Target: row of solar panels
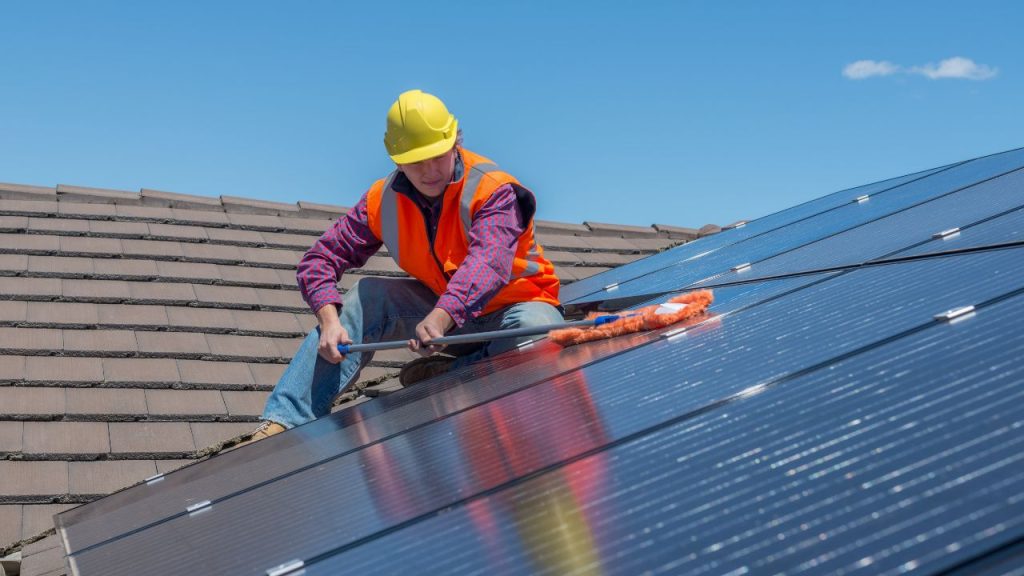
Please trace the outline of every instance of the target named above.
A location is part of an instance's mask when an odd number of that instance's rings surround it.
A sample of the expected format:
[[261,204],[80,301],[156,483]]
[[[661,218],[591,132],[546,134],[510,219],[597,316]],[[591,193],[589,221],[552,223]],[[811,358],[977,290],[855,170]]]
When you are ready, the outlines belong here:
[[342,571],[458,573],[687,572],[698,573],[841,572],[952,568],[1024,536],[1024,468],[1019,461],[1024,385],[1019,364],[1024,338],[1015,328],[1024,310],[1024,247],[1019,247],[1024,190],[1020,180],[1024,154],[1013,151],[827,197],[613,271],[615,278],[572,289],[571,301],[646,294],[696,285],[716,287],[710,316],[697,324],[561,350],[546,341],[167,475],[57,517],[76,574],[181,573],[336,573]]
[[[577,304],[679,289],[686,286],[742,280],[861,263],[911,249],[917,253],[988,243],[988,239],[970,237],[965,232],[953,242],[929,242],[935,234],[957,228],[962,230],[1020,208],[1022,173],[1018,170],[1024,163],[1024,150],[1015,150],[835,193],[749,223],[741,227],[646,258],[567,286],[563,294],[566,303]],[[1011,233],[1010,240],[1020,240],[1019,229],[1009,220],[1001,231]]]

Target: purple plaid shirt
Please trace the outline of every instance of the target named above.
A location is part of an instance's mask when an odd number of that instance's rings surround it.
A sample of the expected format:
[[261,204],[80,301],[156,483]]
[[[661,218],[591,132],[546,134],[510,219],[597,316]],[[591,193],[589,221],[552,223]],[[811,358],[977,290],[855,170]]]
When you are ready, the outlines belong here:
[[[515,191],[510,184],[497,189],[474,216],[470,229],[468,255],[449,280],[446,291],[440,296],[435,306],[446,311],[459,327],[469,318],[478,316],[489,301],[509,281],[518,237],[525,231]],[[344,271],[362,266],[382,245],[369,228],[367,214],[367,198],[365,193],[358,203],[328,229],[306,253],[298,265],[296,277],[302,297],[314,312],[328,304],[342,305],[337,283]],[[436,229],[441,213],[441,200],[434,202],[413,189],[407,196],[416,202],[428,223],[428,229]],[[463,169],[461,158],[457,158],[453,182],[461,178]]]

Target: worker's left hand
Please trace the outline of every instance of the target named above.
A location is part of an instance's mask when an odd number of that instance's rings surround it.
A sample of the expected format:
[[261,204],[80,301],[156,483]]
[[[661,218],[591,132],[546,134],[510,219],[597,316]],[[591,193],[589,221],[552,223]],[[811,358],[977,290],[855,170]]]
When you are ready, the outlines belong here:
[[444,345],[429,345],[430,340],[441,337],[456,323],[447,312],[439,308],[435,308],[415,327],[416,339],[409,340],[409,348],[422,356],[428,356],[443,349]]

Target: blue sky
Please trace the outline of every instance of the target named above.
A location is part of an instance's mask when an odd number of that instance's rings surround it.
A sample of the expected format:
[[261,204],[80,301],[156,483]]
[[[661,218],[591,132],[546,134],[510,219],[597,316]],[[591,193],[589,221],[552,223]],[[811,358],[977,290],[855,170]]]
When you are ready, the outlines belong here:
[[371,183],[392,169],[382,145],[385,112],[399,92],[416,87],[441,96],[460,120],[468,147],[495,160],[537,193],[541,219],[691,226],[755,218],[836,190],[1023,145],[1024,3],[1008,1],[706,2],[246,2],[12,1],[0,1],[0,181],[51,186],[59,183],[138,191],[142,187],[179,192],[352,205]]

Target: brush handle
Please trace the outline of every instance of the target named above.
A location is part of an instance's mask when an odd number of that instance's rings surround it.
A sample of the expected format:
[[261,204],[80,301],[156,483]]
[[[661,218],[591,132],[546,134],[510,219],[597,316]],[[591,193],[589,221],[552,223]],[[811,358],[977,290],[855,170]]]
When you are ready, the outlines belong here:
[[[444,345],[485,342],[497,339],[546,334],[553,330],[578,327],[598,326],[612,322],[624,317],[620,315],[605,315],[590,319],[521,328],[491,331],[441,337],[432,340],[430,345]],[[344,355],[353,352],[377,351],[406,348],[409,340],[400,340],[363,344],[339,344],[337,348],[340,353]]]

